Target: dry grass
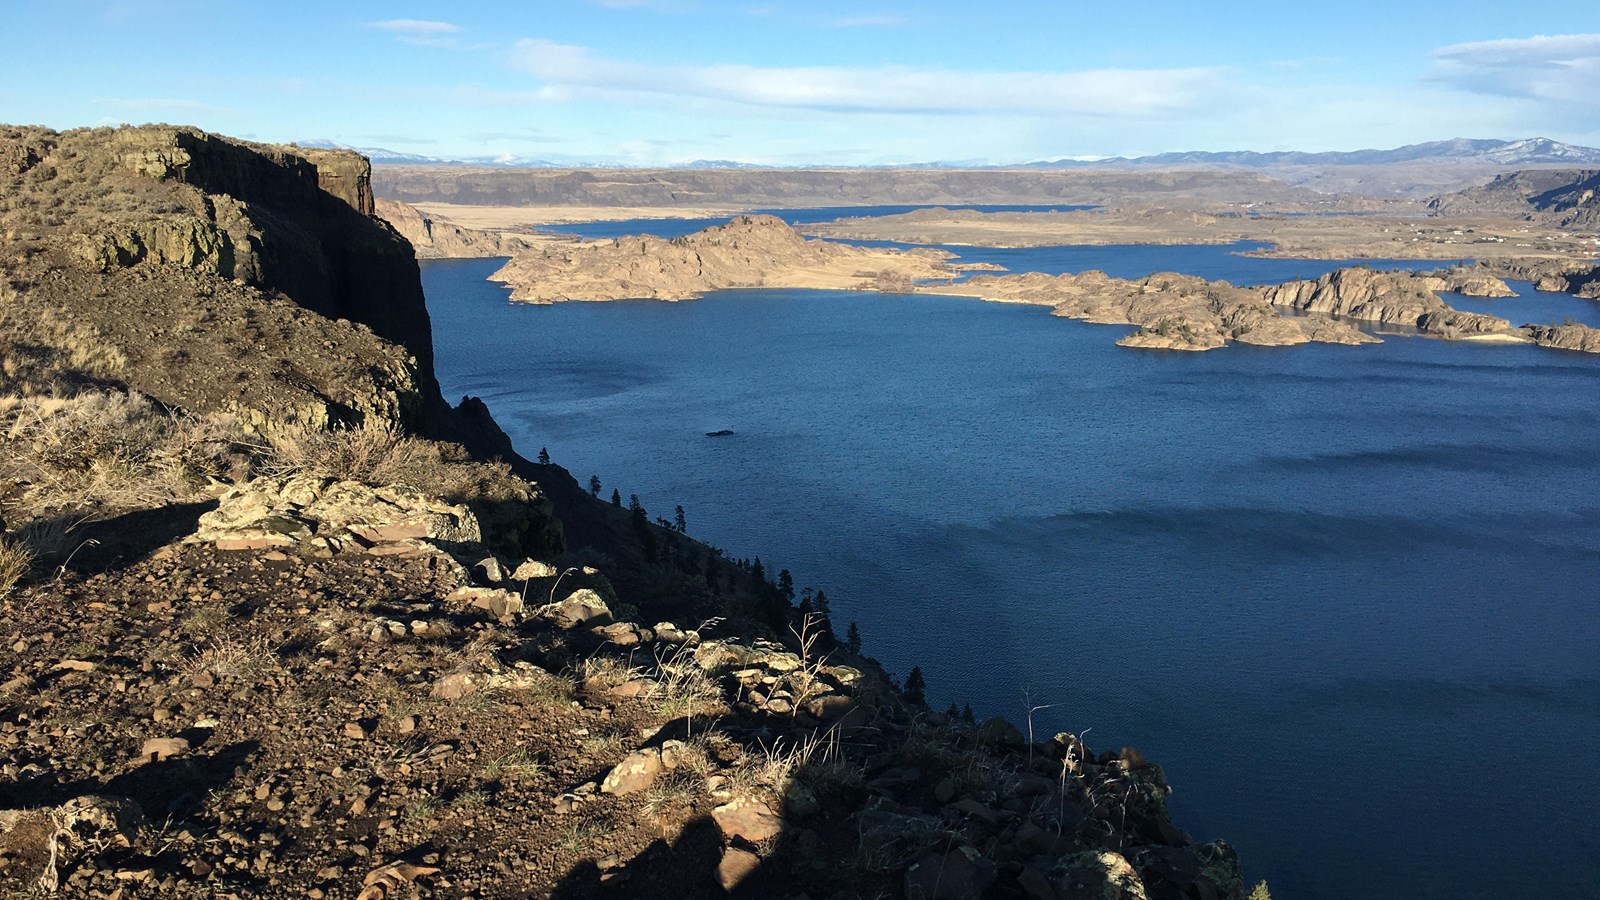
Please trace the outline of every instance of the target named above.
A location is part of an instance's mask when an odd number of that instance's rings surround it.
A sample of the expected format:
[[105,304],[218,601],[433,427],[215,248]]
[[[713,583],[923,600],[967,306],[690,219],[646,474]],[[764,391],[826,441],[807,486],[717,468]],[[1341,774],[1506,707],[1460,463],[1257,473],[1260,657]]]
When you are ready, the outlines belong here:
[[279,476],[302,475],[379,484],[393,483],[403,471],[414,466],[418,457],[427,454],[426,442],[406,437],[394,424],[369,417],[357,426],[322,429],[306,426],[279,428],[269,433],[270,453],[265,467],[268,474]]
[[7,598],[30,572],[34,559],[32,551],[22,543],[0,537],[0,600]]
[[168,411],[141,395],[106,392],[85,392],[72,397],[0,397],[0,484],[6,485],[0,511],[36,517],[71,515],[87,518],[193,499],[210,483],[249,475],[251,450],[237,424],[227,415],[201,418]]
[[215,639],[207,646],[178,665],[179,672],[188,679],[203,674],[226,678],[260,677],[270,670],[273,664],[274,656],[271,646],[263,639],[240,639],[223,637]]
[[10,308],[17,295],[8,283],[0,281],[0,380],[8,391],[27,396],[68,396],[92,387],[117,381],[126,369],[127,359],[123,354],[91,330],[72,323],[50,310],[20,312]]

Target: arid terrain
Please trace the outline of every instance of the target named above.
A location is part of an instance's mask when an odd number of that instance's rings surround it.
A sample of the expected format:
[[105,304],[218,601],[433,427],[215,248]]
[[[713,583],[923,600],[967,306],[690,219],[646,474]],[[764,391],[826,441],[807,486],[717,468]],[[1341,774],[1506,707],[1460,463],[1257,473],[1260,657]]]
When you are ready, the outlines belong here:
[[926,209],[899,215],[845,220],[803,227],[806,234],[837,239],[898,241],[904,243],[1012,247],[1130,244],[1226,244],[1245,240],[1269,244],[1255,255],[1315,259],[1374,258],[1456,260],[1467,258],[1489,260],[1521,258],[1588,259],[1600,253],[1600,246],[1594,233],[1505,217],[1450,217],[1366,215],[1288,215],[1155,209],[1109,209],[1051,213],[986,213],[967,210]]
[[[1072,734],[1025,737],[1013,723],[927,709],[920,669],[891,679],[858,636],[773,564],[727,558],[676,523],[515,452],[480,400],[445,403],[432,372],[431,333],[411,246],[375,213],[366,160],[347,152],[249,144],[183,127],[63,131],[0,127],[0,617],[0,893],[78,897],[706,897],[1144,897],[1243,900],[1241,863],[1224,841],[1196,843],[1169,820],[1163,771],[1130,747],[1094,753]],[[478,236],[452,234],[448,252],[481,250]]]

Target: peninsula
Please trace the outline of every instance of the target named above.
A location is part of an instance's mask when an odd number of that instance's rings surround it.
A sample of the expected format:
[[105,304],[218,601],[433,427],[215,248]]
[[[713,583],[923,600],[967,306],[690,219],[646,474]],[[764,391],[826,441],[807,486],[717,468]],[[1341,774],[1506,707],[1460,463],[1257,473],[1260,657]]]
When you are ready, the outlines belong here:
[[714,290],[762,287],[861,290],[890,290],[930,279],[956,278],[960,271],[947,262],[952,254],[936,250],[903,251],[871,249],[805,238],[773,216],[741,216],[728,223],[673,240],[644,236],[548,247],[538,252],[517,254],[490,278],[510,285],[513,300],[536,303],[582,300],[646,299],[689,300]]
[[1094,272],[1063,276],[967,274],[944,251],[865,248],[806,238],[773,216],[748,216],[674,240],[640,237],[550,247],[516,255],[490,278],[509,284],[515,301],[545,303],[573,300],[690,299],[714,290],[741,287],[798,287],[944,294],[1051,307],[1053,314],[1100,324],[1136,326],[1139,330],[1117,341],[1125,347],[1195,351],[1215,349],[1232,342],[1263,345],[1316,343],[1361,344],[1380,340],[1356,327],[1359,323],[1412,329],[1421,334],[1448,339],[1540,344],[1590,352],[1600,332],[1580,325],[1515,327],[1504,318],[1454,310],[1438,296],[1443,290],[1487,297],[1515,296],[1506,283],[1478,268],[1455,268],[1434,273],[1380,272],[1362,268],[1344,269],[1318,280],[1248,288],[1169,272],[1129,281]]

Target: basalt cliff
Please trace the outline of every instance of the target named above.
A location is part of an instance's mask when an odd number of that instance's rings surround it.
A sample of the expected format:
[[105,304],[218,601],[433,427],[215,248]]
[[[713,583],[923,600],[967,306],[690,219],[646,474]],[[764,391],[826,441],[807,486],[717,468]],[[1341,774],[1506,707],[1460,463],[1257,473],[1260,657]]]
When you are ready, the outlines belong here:
[[62,132],[0,127],[0,616],[9,626],[0,650],[0,894],[84,897],[649,897],[1244,898],[1240,861],[1224,841],[1196,842],[1171,822],[1162,770],[1131,748],[1094,752],[1069,733],[1031,744],[1011,723],[928,710],[918,671],[898,683],[832,622],[821,596],[795,607],[787,578],[691,539],[686,529],[552,465],[518,457],[480,403],[447,406],[432,375],[429,326],[411,246],[374,215],[365,160],[350,153],[247,144],[180,127]]

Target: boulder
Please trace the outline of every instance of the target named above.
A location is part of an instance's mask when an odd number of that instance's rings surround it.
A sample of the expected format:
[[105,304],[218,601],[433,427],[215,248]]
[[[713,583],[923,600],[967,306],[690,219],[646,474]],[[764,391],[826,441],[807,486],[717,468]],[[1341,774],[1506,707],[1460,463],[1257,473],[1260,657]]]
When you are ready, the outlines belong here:
[[1063,900],[1148,900],[1143,882],[1131,864],[1121,854],[1110,851],[1087,851],[1062,858],[1044,874]]
[[568,630],[589,626],[602,626],[611,622],[611,611],[603,599],[593,589],[583,588],[575,591],[559,602],[545,605],[535,610],[535,615],[551,622],[559,628]]
[[609,772],[601,784],[601,792],[616,795],[626,795],[647,789],[656,779],[664,767],[660,750],[653,748],[646,748],[631,753]]
[[781,835],[785,827],[784,820],[763,802],[748,798],[741,798],[713,809],[712,817],[726,841],[741,840],[753,845],[776,838]]
[[152,738],[145,741],[141,749],[140,758],[147,761],[154,760],[158,761],[187,753],[190,749],[189,741],[180,737],[171,737],[167,738]]
[[945,853],[929,852],[918,859],[905,873],[903,883],[904,896],[909,900],[979,900],[996,877],[996,866],[973,848],[963,846]]
[[512,580],[525,582],[532,579],[557,577],[560,570],[548,563],[532,559],[528,559],[518,565],[511,575]]
[[719,863],[717,871],[718,882],[724,891],[732,892],[736,889],[760,868],[761,858],[754,853],[742,848],[730,847],[724,853]]

